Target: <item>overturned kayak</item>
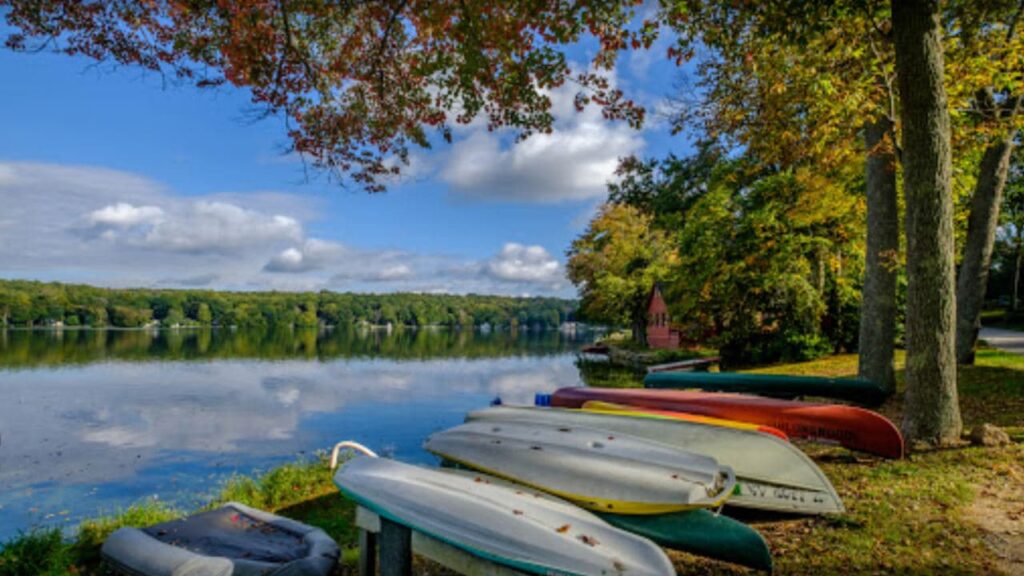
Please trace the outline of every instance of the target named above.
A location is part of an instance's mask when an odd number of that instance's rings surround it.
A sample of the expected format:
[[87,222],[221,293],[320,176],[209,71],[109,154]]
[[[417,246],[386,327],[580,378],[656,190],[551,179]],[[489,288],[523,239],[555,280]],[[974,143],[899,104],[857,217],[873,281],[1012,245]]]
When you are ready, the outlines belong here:
[[[754,529],[739,521],[704,509],[657,515],[631,515],[599,513],[595,514],[613,526],[644,537],[661,546],[768,572],[772,572],[772,557],[765,539]],[[495,477],[486,477],[489,484],[509,486],[520,492],[523,486]],[[453,469],[452,473],[477,475],[475,472]]]
[[485,422],[512,422],[550,426],[595,428],[666,444],[676,448],[711,457],[721,464],[732,467],[736,476],[736,486],[726,505],[770,511],[809,514],[839,513],[844,510],[842,502],[829,480],[816,464],[795,446],[775,436],[758,432],[755,427],[724,427],[697,421],[648,416],[640,412],[596,412],[551,408],[498,406],[469,413],[466,420]]
[[648,374],[644,379],[644,387],[659,389],[694,389],[706,391],[743,393],[790,399],[802,396],[810,396],[845,400],[868,406],[878,406],[886,400],[888,395],[881,387],[869,380],[861,378],[836,378],[728,372],[658,372]]
[[594,400],[661,410],[685,412],[770,426],[781,430],[791,437],[805,438],[839,444],[850,449],[871,453],[890,458],[902,458],[904,451],[904,442],[899,430],[884,416],[868,410],[850,406],[792,401],[734,394],[664,390],[573,387],[559,389],[552,396],[551,402],[554,407],[579,408],[585,403]]
[[715,459],[644,439],[593,428],[508,421],[504,422],[473,421],[429,436],[424,446],[427,450],[455,463],[540,489],[571,501],[584,508],[620,514],[659,514],[720,505],[734,491],[735,479],[731,468],[720,466]]
[[568,503],[522,487],[517,488],[495,482],[480,474],[467,475],[445,470],[424,468],[381,458],[357,456],[344,465],[335,475],[335,482],[344,495],[380,516],[463,550],[473,555],[520,571],[537,574],[578,575],[673,575],[675,571],[663,551],[648,540],[611,526],[594,515]]
[[772,435],[788,442],[789,438],[783,431],[771,427],[732,420],[728,420],[673,411],[652,409],[598,401],[591,401],[583,404],[581,409],[587,412],[615,415],[620,415],[649,418],[676,420],[692,422],[737,429],[749,430]]

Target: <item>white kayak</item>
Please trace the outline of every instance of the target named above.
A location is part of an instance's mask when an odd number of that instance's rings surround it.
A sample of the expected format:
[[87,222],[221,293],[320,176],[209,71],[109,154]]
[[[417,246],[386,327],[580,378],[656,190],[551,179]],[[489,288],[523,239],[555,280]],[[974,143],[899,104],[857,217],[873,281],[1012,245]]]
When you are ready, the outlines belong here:
[[755,431],[688,421],[648,418],[635,416],[554,408],[500,406],[472,412],[467,417],[468,422],[517,422],[541,425],[597,428],[659,442],[687,451],[712,457],[735,470],[737,487],[727,502],[729,506],[784,512],[810,514],[838,513],[844,510],[841,499],[824,473],[811,459],[794,445],[775,436]]
[[334,480],[343,494],[376,514],[482,558],[521,571],[535,574],[604,576],[623,575],[675,575],[672,565],[661,549],[646,539],[612,527],[594,515],[569,503],[522,486],[510,485],[480,474],[420,467],[382,458],[355,456],[336,473]]
[[427,450],[455,463],[547,491],[589,509],[620,514],[660,514],[683,510],[718,506],[731,494],[735,484],[732,469],[722,466],[713,458],[684,451],[674,447],[632,436],[583,427],[529,423],[473,421],[430,436],[424,445]]

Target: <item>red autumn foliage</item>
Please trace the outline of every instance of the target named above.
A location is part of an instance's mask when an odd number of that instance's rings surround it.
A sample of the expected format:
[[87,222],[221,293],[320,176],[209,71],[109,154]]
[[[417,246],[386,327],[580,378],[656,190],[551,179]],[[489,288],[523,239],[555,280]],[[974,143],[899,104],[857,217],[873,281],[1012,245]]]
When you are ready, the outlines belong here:
[[[248,89],[253,103],[265,114],[284,117],[292,148],[314,165],[340,177],[348,176],[369,191],[380,191],[408,160],[411,147],[430,147],[430,130],[450,142],[452,126],[484,116],[490,129],[513,128],[522,136],[551,130],[553,120],[546,91],[569,81],[579,84],[582,102],[599,104],[607,117],[640,126],[644,111],[611,86],[602,72],[613,67],[618,52],[630,46],[650,46],[657,34],[646,21],[639,30],[629,30],[639,0],[511,0],[492,2],[421,0],[384,0],[372,2],[338,2],[334,0],[0,0],[7,23],[15,30],[4,40],[7,47],[19,51],[46,49],[154,71],[169,79],[207,88],[227,83]],[[600,47],[589,71],[573,72],[563,49],[587,35],[596,38]]]

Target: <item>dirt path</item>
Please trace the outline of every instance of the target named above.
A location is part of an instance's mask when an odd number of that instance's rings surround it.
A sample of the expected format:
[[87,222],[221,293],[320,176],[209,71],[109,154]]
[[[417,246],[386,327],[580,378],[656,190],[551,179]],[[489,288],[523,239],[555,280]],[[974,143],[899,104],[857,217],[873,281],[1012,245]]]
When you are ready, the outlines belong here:
[[986,533],[985,542],[993,552],[998,565],[1006,574],[1014,576],[1024,576],[1024,465],[1018,463],[1004,470],[999,470],[995,478],[979,488],[977,496],[968,511],[968,518],[978,525]]

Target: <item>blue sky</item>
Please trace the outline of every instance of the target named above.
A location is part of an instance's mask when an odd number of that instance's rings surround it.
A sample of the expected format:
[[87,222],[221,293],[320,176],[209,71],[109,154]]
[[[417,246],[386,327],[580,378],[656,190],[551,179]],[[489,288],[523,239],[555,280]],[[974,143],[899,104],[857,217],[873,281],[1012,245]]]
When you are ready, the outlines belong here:
[[[415,153],[412,173],[383,194],[370,195],[354,187],[346,189],[314,172],[306,173],[300,160],[281,153],[288,146],[280,119],[250,120],[248,93],[229,87],[212,91],[183,86],[163,86],[160,77],[130,68],[97,68],[88,60],[51,54],[17,54],[0,48],[0,207],[0,276],[78,282],[112,286],[194,287],[237,289],[476,292],[480,293],[573,295],[575,291],[564,277],[564,252],[605,196],[605,185],[619,155],[684,153],[690,148],[682,138],[670,136],[655,112],[680,76],[658,45],[652,52],[624,55],[614,73],[617,84],[650,109],[648,125],[642,132],[604,121],[596,110],[574,112],[571,87],[555,92],[556,132],[516,144],[508,133],[494,134],[476,126],[458,128],[454,143]],[[587,46],[578,46],[571,55],[582,66],[587,60]]]

